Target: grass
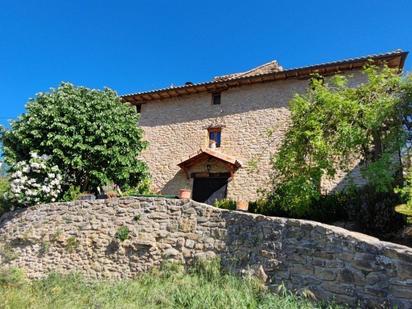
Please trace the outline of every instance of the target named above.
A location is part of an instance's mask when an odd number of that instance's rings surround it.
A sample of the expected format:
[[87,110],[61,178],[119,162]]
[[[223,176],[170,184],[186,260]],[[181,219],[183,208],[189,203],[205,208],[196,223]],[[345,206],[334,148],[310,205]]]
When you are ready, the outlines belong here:
[[303,308],[340,308],[336,305],[317,304],[298,296],[292,294],[283,289],[279,295],[267,291],[261,282],[256,279],[248,278],[241,279],[232,275],[221,273],[217,262],[201,263],[185,272],[181,265],[171,264],[164,266],[161,270],[157,270],[144,274],[133,280],[103,281],[93,280],[85,280],[82,276],[74,274],[64,276],[56,274],[51,274],[45,279],[30,281],[26,279],[20,270],[16,269],[0,272],[0,308],[163,308]]

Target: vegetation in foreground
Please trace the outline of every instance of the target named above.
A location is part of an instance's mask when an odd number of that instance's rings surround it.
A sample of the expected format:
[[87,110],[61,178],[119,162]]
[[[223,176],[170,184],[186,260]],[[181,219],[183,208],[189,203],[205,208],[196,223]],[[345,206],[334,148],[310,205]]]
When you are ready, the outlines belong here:
[[76,274],[64,276],[53,274],[45,279],[29,282],[19,269],[0,272],[0,308],[340,308],[336,305],[330,305],[315,303],[281,289],[278,294],[269,293],[257,279],[249,278],[242,279],[228,274],[221,274],[217,262],[201,263],[185,272],[181,265],[169,264],[161,269],[145,274],[133,280],[123,280],[114,282],[102,281],[88,281]]
[[[143,131],[138,125],[139,115],[134,108],[123,103],[118,95],[111,89],[97,90],[76,86],[63,82],[58,88],[45,93],[39,93],[27,103],[25,113],[11,123],[10,129],[0,128],[0,138],[5,161],[10,168],[10,188],[8,195],[16,206],[29,206],[42,202],[48,202],[52,199],[63,200],[76,196],[76,191],[83,192],[100,193],[102,187],[113,183],[119,186],[122,190],[137,189],[147,180],[148,174],[146,163],[136,159],[147,144],[143,139]],[[61,178],[57,184],[57,177]]]

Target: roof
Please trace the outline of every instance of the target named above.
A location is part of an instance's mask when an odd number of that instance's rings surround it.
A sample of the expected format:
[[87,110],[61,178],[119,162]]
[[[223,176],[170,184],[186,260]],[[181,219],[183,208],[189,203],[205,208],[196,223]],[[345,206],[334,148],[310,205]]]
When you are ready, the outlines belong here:
[[224,154],[219,151],[208,148],[204,149],[201,148],[198,152],[192,155],[187,159],[178,164],[179,167],[186,171],[192,166],[211,157],[216,159],[230,166],[230,170],[236,170],[242,166],[241,162],[234,158],[228,155]]
[[404,63],[408,53],[401,50],[397,50],[391,52],[366,56],[357,58],[352,58],[334,62],[331,62],[308,66],[295,68],[284,70],[274,61],[243,73],[236,73],[217,77],[211,81],[202,83],[188,84],[182,86],[172,87],[149,91],[123,95],[122,99],[133,104],[138,104],[147,103],[151,101],[165,99],[199,93],[220,91],[239,86],[288,79],[302,79],[309,78],[312,74],[317,73],[323,75],[329,75],[362,68],[370,61],[375,64],[381,64],[386,63],[389,67],[403,69]]
[[283,68],[275,60],[270,62],[269,62],[244,72],[228,74],[229,75],[218,76],[214,77],[213,81],[220,81],[227,80],[235,78],[243,77],[252,76],[260,74],[274,73],[275,72],[283,71]]

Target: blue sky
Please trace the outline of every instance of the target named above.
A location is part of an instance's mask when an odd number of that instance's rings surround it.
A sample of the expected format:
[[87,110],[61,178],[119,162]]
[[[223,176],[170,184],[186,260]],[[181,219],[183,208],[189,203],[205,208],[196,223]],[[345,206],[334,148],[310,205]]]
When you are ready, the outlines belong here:
[[[25,103],[38,92],[57,86],[62,80],[93,88],[111,87],[121,94],[181,84],[187,81],[197,82],[207,80],[216,75],[245,70],[274,59],[286,68],[294,67],[394,50],[400,48],[412,52],[412,1],[355,0],[335,1],[185,1],[121,1],[93,1],[83,0],[57,1],[28,0],[24,1],[0,1],[0,123],[4,124],[24,111]],[[412,71],[412,59],[406,62],[406,70]]]

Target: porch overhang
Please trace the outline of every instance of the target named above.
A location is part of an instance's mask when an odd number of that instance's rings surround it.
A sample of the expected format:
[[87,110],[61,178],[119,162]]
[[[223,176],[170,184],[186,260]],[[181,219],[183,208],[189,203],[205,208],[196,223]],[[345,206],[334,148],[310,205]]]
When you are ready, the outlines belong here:
[[242,166],[241,162],[234,158],[228,155],[224,154],[219,151],[214,150],[210,149],[203,149],[201,148],[198,152],[192,155],[187,159],[177,165],[186,173],[187,178],[190,178],[189,169],[193,166],[210,158],[216,159],[224,164],[228,170],[232,178],[235,171]]

